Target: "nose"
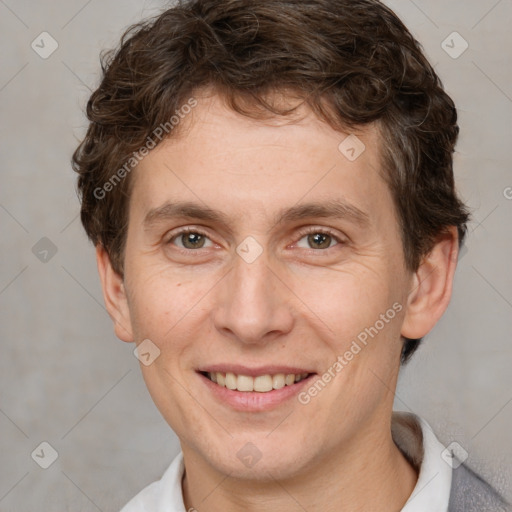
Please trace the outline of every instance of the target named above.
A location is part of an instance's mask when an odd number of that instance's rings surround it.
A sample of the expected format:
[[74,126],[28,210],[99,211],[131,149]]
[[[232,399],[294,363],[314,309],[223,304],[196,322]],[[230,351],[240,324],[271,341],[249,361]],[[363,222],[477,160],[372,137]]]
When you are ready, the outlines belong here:
[[214,323],[217,330],[222,334],[247,345],[264,344],[277,339],[281,336],[290,332],[293,326],[294,319],[292,307],[293,294],[284,281],[284,276],[279,275],[279,271],[270,268],[265,251],[255,261],[249,263],[239,256],[235,255],[233,267],[216,288]]

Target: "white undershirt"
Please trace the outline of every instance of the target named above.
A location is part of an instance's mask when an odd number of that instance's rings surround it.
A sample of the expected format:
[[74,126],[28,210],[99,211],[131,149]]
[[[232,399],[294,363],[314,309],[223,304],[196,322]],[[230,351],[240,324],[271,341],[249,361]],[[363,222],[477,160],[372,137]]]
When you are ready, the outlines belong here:
[[[400,512],[447,512],[451,487],[452,469],[441,457],[444,447],[436,437],[431,428],[425,420],[413,414],[394,411],[392,418],[392,427],[393,439],[402,452],[406,454],[413,464],[420,468],[418,481],[410,497]],[[183,500],[181,483],[184,472],[183,452],[179,452],[160,480],[153,482],[136,495],[133,499],[122,508],[121,512],[187,512]]]

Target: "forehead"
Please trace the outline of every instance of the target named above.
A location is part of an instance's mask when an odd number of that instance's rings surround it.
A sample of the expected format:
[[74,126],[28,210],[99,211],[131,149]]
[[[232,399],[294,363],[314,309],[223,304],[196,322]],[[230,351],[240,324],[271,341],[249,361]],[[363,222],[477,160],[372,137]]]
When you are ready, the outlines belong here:
[[135,170],[132,197],[138,210],[146,216],[159,207],[180,199],[212,208],[225,210],[238,215],[247,215],[251,212],[275,219],[284,206],[293,206],[301,202],[330,202],[342,200],[365,213],[383,207],[389,207],[389,191],[380,174],[380,135],[375,125],[369,125],[355,134],[338,131],[316,117],[309,107],[302,105],[290,118],[277,116],[263,120],[241,115],[228,107],[221,96],[211,95],[195,96],[198,105],[184,116],[173,135],[161,143],[140,162]]
[[[193,147],[196,156],[211,150],[218,158],[223,152],[230,155],[239,148],[251,149],[249,145],[255,149],[269,147],[286,151],[296,149],[299,159],[319,148],[323,150],[320,156],[339,155],[339,143],[352,132],[348,129],[335,129],[324,120],[319,118],[303,100],[296,99],[296,95],[286,96],[284,90],[267,99],[275,108],[294,110],[286,115],[275,115],[259,107],[253,105],[241,104],[256,116],[262,115],[265,117],[255,117],[238,113],[227,104],[227,99],[210,88],[204,88],[197,91],[193,98],[196,102],[197,106],[181,119],[166,142],[170,144],[180,145],[182,149]],[[365,156],[377,156],[382,137],[375,122],[356,129],[354,134],[366,140],[370,146],[370,154]],[[260,153],[259,158],[264,159],[265,155]]]

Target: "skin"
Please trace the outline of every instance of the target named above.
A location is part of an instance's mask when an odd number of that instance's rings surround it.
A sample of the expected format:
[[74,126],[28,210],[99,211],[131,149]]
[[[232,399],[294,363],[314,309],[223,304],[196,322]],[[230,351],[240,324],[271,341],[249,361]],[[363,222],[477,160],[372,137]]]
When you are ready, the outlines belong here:
[[[380,137],[376,126],[370,124],[357,134],[367,149],[352,163],[337,148],[348,134],[333,130],[303,105],[294,119],[254,120],[231,111],[217,94],[196,94],[198,105],[180,126],[180,132],[153,149],[135,170],[122,277],[112,269],[107,253],[98,245],[97,260],[106,304],[119,338],[130,343],[150,339],[161,352],[150,366],[141,365],[145,382],[157,407],[180,439],[186,471],[182,486],[186,508],[194,507],[199,511],[305,510],[396,511],[402,508],[416,485],[417,475],[392,441],[390,425],[403,336],[419,338],[428,333],[448,306],[457,255],[456,228],[443,235],[415,272],[407,271],[392,196],[380,173]],[[396,302],[404,307],[306,406],[293,398],[276,408],[262,412],[239,412],[213,398],[195,369],[210,364],[229,363],[250,366],[282,364],[312,369],[321,376],[347,350],[358,334],[375,323]],[[282,209],[309,202],[324,202],[341,199],[366,213],[368,223],[362,225],[349,218],[308,218],[277,225],[274,216]],[[147,213],[168,202],[187,200],[225,213],[227,224],[191,218],[161,218],[145,226]],[[246,263],[235,250],[248,235],[254,237],[264,251],[253,263]],[[180,227],[197,228],[207,236],[201,249],[189,248],[186,236],[175,236]],[[236,453],[249,442],[256,446],[262,458],[250,468],[242,464]],[[312,233],[330,231],[333,237],[311,242],[303,228],[312,228]]]

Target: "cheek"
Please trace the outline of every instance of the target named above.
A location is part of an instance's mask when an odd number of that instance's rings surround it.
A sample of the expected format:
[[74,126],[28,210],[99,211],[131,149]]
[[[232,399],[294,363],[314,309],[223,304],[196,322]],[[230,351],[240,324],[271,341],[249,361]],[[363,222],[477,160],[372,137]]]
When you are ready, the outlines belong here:
[[[379,320],[381,314],[385,314],[401,296],[398,286],[394,286],[392,276],[388,280],[386,276],[391,274],[382,269],[354,265],[334,272],[325,269],[303,272],[294,276],[295,282],[294,291],[296,295],[305,306],[310,309],[309,317],[313,313],[336,335],[344,333],[357,334],[356,331],[372,325]],[[395,317],[394,310],[390,314]]]
[[134,332],[137,340],[148,338],[158,346],[165,358],[169,355],[170,359],[190,344],[190,339],[195,338],[199,328],[204,328],[204,309],[209,291],[215,286],[216,280],[213,276],[198,277],[194,279],[184,279],[182,273],[159,267],[144,267],[140,265],[141,271],[132,273],[136,277],[130,281],[130,311]]
[[[351,271],[320,273],[297,281],[297,295],[311,308],[312,312],[304,310],[310,323],[309,327],[315,332],[317,340],[306,348],[313,361],[320,350],[324,355],[325,371],[335,375],[332,389],[339,393],[340,404],[348,400],[357,409],[357,401],[378,400],[386,390],[376,376],[389,382],[401,352],[400,331],[404,309],[401,299],[401,290],[394,270],[380,269],[376,266],[354,265]],[[376,375],[369,372],[370,367]]]

